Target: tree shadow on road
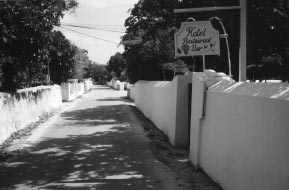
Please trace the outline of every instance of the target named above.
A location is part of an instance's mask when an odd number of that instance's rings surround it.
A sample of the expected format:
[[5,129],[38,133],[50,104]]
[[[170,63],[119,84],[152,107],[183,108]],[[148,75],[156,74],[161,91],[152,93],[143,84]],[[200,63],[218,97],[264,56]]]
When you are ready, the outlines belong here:
[[[67,121],[65,125],[61,126],[57,126],[55,133],[59,133],[57,137],[49,137],[26,149],[19,156],[12,158],[8,163],[3,163],[0,167],[0,189],[34,188],[35,187],[46,189],[85,189],[89,188],[100,189],[115,189],[119,190],[124,189],[159,189],[159,184],[148,173],[146,169],[146,164],[144,160],[149,159],[143,151],[143,142],[137,140],[132,131],[128,123],[127,113],[125,110],[129,109],[130,105],[116,105],[112,106],[103,106],[81,110],[77,110],[63,113],[62,116]],[[65,130],[69,130],[68,134],[61,135]]]
[[128,120],[128,116],[125,112],[131,106],[127,105],[113,105],[109,106],[99,106],[91,108],[75,110],[74,111],[66,112],[62,113],[61,116],[67,120],[71,121],[72,122],[87,122],[88,125],[91,121],[103,121],[101,122],[108,121],[113,121],[116,123],[120,124],[126,122],[127,124]]

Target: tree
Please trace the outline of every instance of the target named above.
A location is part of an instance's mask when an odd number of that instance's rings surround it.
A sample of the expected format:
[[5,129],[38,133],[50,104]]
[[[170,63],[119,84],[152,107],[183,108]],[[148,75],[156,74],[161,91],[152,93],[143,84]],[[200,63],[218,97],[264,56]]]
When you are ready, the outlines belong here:
[[162,64],[173,61],[174,59],[174,41],[175,24],[176,20],[173,11],[178,5],[178,0],[144,0],[138,2],[131,11],[131,15],[126,19],[125,24],[127,28],[126,35],[124,35],[122,40],[125,41],[136,39],[142,39],[141,44],[131,46],[129,45],[125,45],[125,51],[123,55],[127,63],[127,72],[130,82],[135,82],[138,80],[159,80],[163,79]]
[[[275,1],[267,0],[252,0],[248,2],[248,16],[247,20],[248,22],[247,49],[248,53],[247,62],[247,78],[253,80],[276,79],[281,79],[285,81],[289,79],[288,51],[289,29],[288,25],[289,21],[289,0],[279,0]],[[239,40],[239,28],[240,24],[239,22],[240,16],[238,11],[229,11],[221,12],[215,11],[217,12],[187,14],[186,17],[192,16],[199,20],[206,20],[213,16],[217,16],[222,19],[229,34],[229,42],[231,50],[232,68],[234,77],[237,81],[238,75],[238,66]],[[183,0],[181,5],[183,8],[192,7],[215,6],[221,6],[238,5],[239,0],[230,1],[226,0],[201,0],[197,1]],[[221,54],[220,58],[215,56],[207,58],[209,65],[209,67],[218,71],[227,70],[227,68],[221,65],[226,65],[227,63],[225,56],[227,54]],[[221,50],[226,50],[225,46],[221,44]],[[221,31],[215,23],[213,23],[215,27]]]
[[51,42],[52,47],[50,53],[50,63],[49,61],[50,75],[51,81],[56,84],[61,84],[61,82],[65,82],[68,79],[72,77],[74,64],[74,57],[76,53],[76,47],[70,43],[60,31],[54,31],[51,36],[52,38],[52,44]]
[[94,62],[93,63],[89,65],[87,69],[87,73],[86,77],[88,78],[92,78],[95,81],[99,83],[97,84],[104,84],[111,79],[111,77],[109,73],[106,68],[106,65],[98,64]]
[[[127,71],[129,79],[134,82],[141,79],[148,80],[162,80],[162,64],[168,62],[174,62],[173,36],[180,26],[181,22],[185,21],[188,17],[192,17],[200,21],[209,19],[210,17],[217,16],[221,18],[229,35],[229,42],[231,53],[233,77],[237,80],[238,76],[239,36],[240,16],[239,11],[234,10],[228,11],[220,11],[200,13],[190,13],[174,15],[173,8],[188,8],[212,6],[227,6],[238,5],[239,0],[198,0],[194,1],[188,0],[177,1],[155,0],[141,0],[135,5],[125,23],[127,28],[126,35],[123,36],[123,41],[128,41],[137,39],[142,43],[136,44],[125,43],[125,51],[123,55],[127,63]],[[248,68],[248,77],[251,79],[267,79],[272,78],[276,79],[289,80],[289,14],[289,0],[280,0],[276,1],[266,0],[263,1],[257,0],[248,1],[248,58],[247,62]],[[208,56],[206,59],[208,68],[216,70],[218,72],[227,72],[227,47],[221,39],[221,56]],[[194,58],[186,57],[181,59],[188,65],[192,64],[195,60],[197,66],[196,71],[202,70],[201,67],[202,58],[198,57]],[[212,25],[222,33],[222,30],[218,22],[213,21]]]
[[18,88],[22,88],[42,84],[45,82],[44,75],[48,65],[50,57],[49,54],[52,47],[51,44],[51,34],[54,26],[59,25],[59,20],[63,15],[63,11],[73,10],[77,5],[76,0],[52,0],[48,1],[44,0],[0,0],[0,7],[0,66],[3,70],[4,82],[1,90],[8,90],[12,91]]
[[75,54],[73,60],[73,65],[71,78],[74,78],[80,80],[80,81],[83,80],[84,76],[88,75],[87,74],[87,69],[92,62],[93,61],[89,60],[88,55],[87,56],[88,51],[84,49],[81,49],[75,46],[74,45],[75,49]]
[[289,0],[281,0],[275,1],[265,0],[263,1],[253,0],[249,2],[248,29],[248,45],[249,49],[248,70],[248,77],[253,80],[280,79],[284,81],[289,81]]
[[119,52],[112,56],[111,57],[107,65],[107,69],[110,74],[122,81],[126,81],[127,77],[126,76],[126,61],[123,57],[121,53],[119,53]]

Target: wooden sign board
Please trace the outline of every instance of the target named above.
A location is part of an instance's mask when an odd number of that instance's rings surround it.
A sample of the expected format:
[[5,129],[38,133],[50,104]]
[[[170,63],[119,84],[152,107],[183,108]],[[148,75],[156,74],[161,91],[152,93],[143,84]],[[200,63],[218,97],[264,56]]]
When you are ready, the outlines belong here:
[[180,29],[175,35],[175,56],[178,57],[187,56],[210,55],[220,55],[220,42],[219,31],[213,28],[210,21],[199,21],[197,22],[183,22]]

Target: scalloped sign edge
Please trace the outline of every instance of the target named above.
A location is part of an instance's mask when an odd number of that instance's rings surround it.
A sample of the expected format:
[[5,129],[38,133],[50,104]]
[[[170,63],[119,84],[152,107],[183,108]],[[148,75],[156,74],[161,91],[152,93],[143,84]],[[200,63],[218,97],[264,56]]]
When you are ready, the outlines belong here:
[[176,33],[175,34],[175,57],[191,56],[214,55],[220,55],[220,38],[219,31],[215,29],[212,25],[210,21],[197,21],[193,22],[182,22],[180,30]]

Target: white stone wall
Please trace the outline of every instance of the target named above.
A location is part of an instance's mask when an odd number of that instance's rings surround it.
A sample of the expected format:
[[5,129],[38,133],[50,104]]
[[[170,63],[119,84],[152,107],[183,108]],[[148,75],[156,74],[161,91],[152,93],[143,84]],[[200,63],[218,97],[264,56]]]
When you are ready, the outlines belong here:
[[40,116],[45,113],[50,112],[58,108],[62,104],[61,91],[60,86],[56,85],[52,86],[44,86],[31,88],[20,90],[14,96],[7,94],[0,94],[0,143],[2,143],[13,133],[25,127],[29,124],[38,120]]
[[84,80],[84,88],[85,92],[87,92],[91,90],[91,85],[89,80]]
[[187,147],[189,143],[189,137],[188,130],[189,132],[188,113],[188,104],[189,100],[188,95],[188,85],[192,79],[192,75],[190,74],[188,75],[178,76],[172,81],[140,81],[135,84],[135,103],[138,109],[140,109],[144,114],[147,117],[161,130],[167,135],[171,144],[175,146],[183,147]]
[[93,84],[91,80],[92,79],[85,79],[84,82],[82,82],[78,83],[76,79],[70,79],[69,82],[62,83],[61,85],[61,89],[62,97],[63,101],[72,101],[79,97],[85,93],[89,92],[92,88]]
[[[222,81],[209,88],[204,99],[202,97],[203,83],[201,78],[194,77],[194,85],[192,101],[197,105],[192,106],[191,138],[190,155],[190,159],[195,165],[199,165],[206,173],[221,185],[224,189],[235,190],[285,190],[289,189],[289,153],[288,149],[289,145],[289,84],[250,83]],[[206,100],[202,109],[202,100]],[[203,109],[205,116],[202,115]]]
[[112,79],[111,81],[107,82],[107,86],[108,86],[116,90],[120,90],[123,91],[127,89],[127,83],[125,82],[120,82],[122,81]]
[[77,97],[79,97],[83,94],[85,93],[85,83],[83,82],[79,83],[77,83],[77,90],[76,94],[77,92]]
[[127,94],[128,98],[132,99],[130,100],[135,100],[135,86],[133,85],[129,85],[127,90]]

